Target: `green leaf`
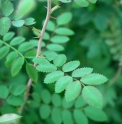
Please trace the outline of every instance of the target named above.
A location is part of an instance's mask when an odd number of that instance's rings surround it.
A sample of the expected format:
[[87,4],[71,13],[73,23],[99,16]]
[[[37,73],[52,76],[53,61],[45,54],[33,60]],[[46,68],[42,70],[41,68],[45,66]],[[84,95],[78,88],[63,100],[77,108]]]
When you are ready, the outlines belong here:
[[17,10],[16,8],[15,12],[16,14],[15,19],[18,20],[16,19],[21,18],[27,15],[34,9],[36,5],[36,1],[34,0],[28,0],[24,1],[26,0],[22,1],[24,0],[18,2]]
[[82,95],[84,100],[85,100],[85,102],[94,107],[98,108],[102,108],[103,106],[103,99],[102,95],[99,90],[92,86],[85,86],[82,91]]
[[77,124],[88,124],[88,120],[84,113],[80,110],[77,110],[77,109],[73,111],[73,113],[75,120]]
[[106,82],[108,79],[104,76],[100,74],[92,73],[93,74],[89,74],[81,78],[80,81],[81,81],[85,84],[94,85],[98,85]]
[[11,21],[8,17],[4,17],[0,19],[0,33],[1,35],[5,35],[8,31],[11,26]]
[[69,102],[68,103],[64,97],[62,103],[63,108],[68,109],[72,108],[74,104],[74,101]]
[[74,124],[74,123],[71,112],[68,110],[63,110],[62,113],[63,124]]
[[58,0],[64,3],[68,3],[72,1],[70,0]]
[[65,43],[69,41],[70,40],[69,37],[65,36],[56,35],[51,38],[51,42],[56,43]]
[[72,76],[73,77],[82,77],[92,72],[94,70],[91,68],[86,68],[88,67],[84,68],[79,68],[73,71]]
[[80,64],[80,62],[78,61],[71,61],[63,65],[62,70],[65,72],[69,72],[75,70]]
[[44,54],[49,61],[51,61],[55,59],[57,55],[57,54],[58,53],[54,52],[49,51],[48,53],[44,53]]
[[50,20],[49,20],[47,25],[46,30],[50,31],[54,31],[55,27],[56,27],[54,22]]
[[92,3],[96,3],[97,0],[87,0]]
[[34,100],[35,101],[40,103],[41,99],[40,94],[36,93],[38,92],[34,92],[33,91],[32,96]]
[[49,91],[45,89],[44,88],[41,92],[41,97],[42,101],[46,104],[49,104],[51,101],[51,95]]
[[[33,44],[35,47],[38,47],[38,40],[34,39],[30,39],[32,40],[29,40],[29,43]],[[42,43],[42,47],[45,47],[45,43],[43,41]]]
[[15,21],[12,21],[12,25],[16,27],[22,27],[24,25],[25,21],[23,20],[19,20]]
[[26,85],[21,84],[19,85],[15,87],[17,88],[13,89],[12,94],[16,96],[21,95],[23,92],[24,94],[24,92],[26,89]]
[[26,58],[33,59],[36,55],[36,49],[32,49],[34,50],[30,50],[25,53],[24,57]]
[[6,59],[5,64],[7,67],[11,66],[14,61],[18,56],[18,53],[14,51],[12,52],[11,52],[7,55]]
[[58,67],[62,66],[65,62],[66,64],[67,59],[65,55],[63,54],[61,54],[57,56],[53,61],[54,64]]
[[13,124],[18,123],[18,122],[20,119],[22,117],[16,114],[5,114],[1,116],[0,117],[0,124]]
[[25,20],[25,24],[28,25],[32,25],[36,23],[34,18],[28,18],[26,19]]
[[60,96],[61,95],[55,94],[53,94],[52,97],[52,104],[56,107],[60,107],[62,102],[62,100]]
[[65,74],[61,71],[54,71],[54,72],[47,74],[44,80],[44,83],[49,84],[47,83],[52,83],[56,81]]
[[8,46],[2,46],[4,47],[0,48],[0,59],[1,59],[7,55],[10,49]]
[[57,23],[60,27],[60,25],[64,25],[70,22],[72,18],[72,13],[71,12],[67,12],[65,13],[64,13],[59,16],[58,15],[57,21]]
[[37,70],[43,72],[51,72],[57,70],[57,67],[54,65],[50,63],[47,64],[46,62],[45,64],[41,64],[36,67]]
[[51,114],[51,117],[54,123],[57,124],[61,124],[62,122],[61,114],[61,110],[58,108],[53,107]]
[[45,40],[49,40],[50,39],[50,35],[46,32],[45,31],[43,39]]
[[5,36],[4,34],[3,41],[8,41],[12,39],[15,34],[14,32],[8,32]]
[[37,57],[39,58],[34,58],[33,61],[34,63],[42,65],[41,64],[43,65],[44,64],[50,64],[50,63],[47,59],[43,58],[41,58]]
[[64,76],[60,78],[56,83],[55,88],[55,92],[58,93],[63,92],[61,91],[65,90],[69,83],[71,83],[73,81],[72,77],[68,76]]
[[51,51],[58,52],[65,50],[64,49],[64,47],[58,44],[49,44],[48,46],[47,44],[47,49]]
[[17,59],[16,59],[12,65],[11,71],[12,75],[13,76],[17,75],[22,67],[22,66],[24,63],[24,58],[20,57]]
[[82,7],[87,7],[89,4],[90,3],[86,0],[73,0],[77,3],[76,4]]
[[70,29],[61,27],[55,30],[56,35],[57,34],[62,35],[74,35],[74,31],[73,31]]
[[18,37],[13,38],[11,42],[10,41],[10,45],[14,45],[12,46],[17,45],[25,41],[25,38],[21,36],[16,36]]
[[40,107],[40,103],[34,100],[30,100],[32,101],[29,101],[29,107],[34,108],[39,108]]
[[81,85],[79,81],[75,81],[73,82],[72,82],[67,86],[65,94],[65,97],[67,101],[71,101],[77,98],[81,91]]
[[96,27],[99,31],[104,31],[106,28],[110,20],[108,16],[105,16],[105,14],[97,13],[96,17],[94,19],[94,23]]
[[91,107],[92,106],[89,106],[84,109],[85,110],[85,114],[92,120],[96,121],[100,123],[101,122],[107,121],[108,119],[107,115],[106,114],[103,110]]
[[24,102],[23,98],[22,98],[18,96],[12,96],[12,95],[8,97],[7,102],[9,104],[15,106],[19,106],[23,104]]
[[25,42],[21,44],[18,49],[20,51],[27,51],[33,48],[35,46],[31,43],[29,42]]
[[81,95],[75,100],[75,108],[80,108],[84,106],[85,104],[86,106],[86,104]]
[[8,0],[5,0],[2,4],[2,12],[5,16],[9,16],[14,10],[13,4]]
[[5,99],[6,99],[9,93],[8,88],[6,86],[2,85],[0,85],[0,98]]
[[49,105],[41,105],[40,109],[39,110],[40,115],[42,119],[47,119],[49,116],[51,112],[51,109]]
[[29,77],[35,82],[39,81],[38,80],[38,73],[34,66],[30,64],[27,63],[26,66],[26,70]]

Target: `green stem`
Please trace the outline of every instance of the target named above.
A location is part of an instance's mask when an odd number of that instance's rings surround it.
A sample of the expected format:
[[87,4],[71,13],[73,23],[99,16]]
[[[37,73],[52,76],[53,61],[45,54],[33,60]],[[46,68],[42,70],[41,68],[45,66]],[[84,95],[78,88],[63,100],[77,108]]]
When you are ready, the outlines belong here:
[[1,40],[0,41],[0,42],[9,47],[13,50],[17,52],[20,56],[24,58],[26,62],[27,62],[24,56],[16,49],[7,43]]
[[122,70],[122,66],[119,66],[119,67],[116,73],[113,78],[109,81],[108,86],[109,87],[115,83],[118,79],[120,76]]

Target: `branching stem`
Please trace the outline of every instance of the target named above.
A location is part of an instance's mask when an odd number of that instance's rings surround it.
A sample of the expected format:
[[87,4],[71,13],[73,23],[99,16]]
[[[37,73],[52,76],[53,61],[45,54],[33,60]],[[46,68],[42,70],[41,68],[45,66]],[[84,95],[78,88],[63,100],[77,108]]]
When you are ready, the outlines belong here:
[[[50,18],[51,10],[51,0],[47,0],[47,13],[45,21],[43,27],[41,31],[41,36],[39,40],[38,45],[36,57],[38,57],[40,55],[42,44],[43,37],[46,29],[46,27]],[[28,81],[27,88],[25,95],[25,99],[24,97],[25,103],[20,107],[19,111],[19,114],[22,114],[24,108],[27,102],[29,95],[30,89],[32,84],[32,80],[31,77]],[[34,67],[36,67],[36,65],[34,62]]]

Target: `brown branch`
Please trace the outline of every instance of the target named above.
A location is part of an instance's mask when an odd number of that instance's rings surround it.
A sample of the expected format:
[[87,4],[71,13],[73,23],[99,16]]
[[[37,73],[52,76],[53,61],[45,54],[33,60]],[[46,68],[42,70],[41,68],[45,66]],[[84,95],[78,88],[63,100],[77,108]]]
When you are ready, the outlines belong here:
[[[39,40],[38,45],[36,57],[38,57],[40,55],[42,44],[43,37],[46,29],[46,27],[50,18],[51,8],[51,0],[48,0],[47,3],[47,12],[46,19],[43,26],[41,33],[41,36]],[[19,110],[19,114],[22,114],[24,108],[27,102],[29,95],[30,89],[32,84],[32,80],[31,77],[28,81],[27,88],[24,99],[25,101],[25,103],[21,106]],[[34,62],[34,67],[36,67],[36,65]]]

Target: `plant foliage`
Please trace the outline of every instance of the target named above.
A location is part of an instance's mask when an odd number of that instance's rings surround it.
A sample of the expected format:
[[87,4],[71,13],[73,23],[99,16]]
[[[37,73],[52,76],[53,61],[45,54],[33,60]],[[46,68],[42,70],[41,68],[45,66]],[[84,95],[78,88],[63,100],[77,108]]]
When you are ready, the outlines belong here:
[[[121,109],[122,98],[120,94],[122,86],[120,82],[122,81],[121,74],[122,67],[121,36],[122,11],[121,2],[110,0],[107,1],[103,0],[57,0],[43,0],[45,1],[40,0],[36,1],[32,0],[20,1],[0,0],[0,64],[1,62],[0,75],[0,124],[56,124],[89,124],[94,123],[96,124],[101,122],[121,124],[122,121],[121,114],[118,109]],[[43,10],[44,3],[48,3],[47,7]],[[31,17],[27,16],[35,8]],[[45,16],[44,11],[47,11],[46,20],[44,20]],[[49,6],[50,1],[52,4],[51,10]],[[116,87],[111,86],[117,82]],[[119,68],[115,74],[116,67]],[[118,101],[114,100],[118,99]]]

